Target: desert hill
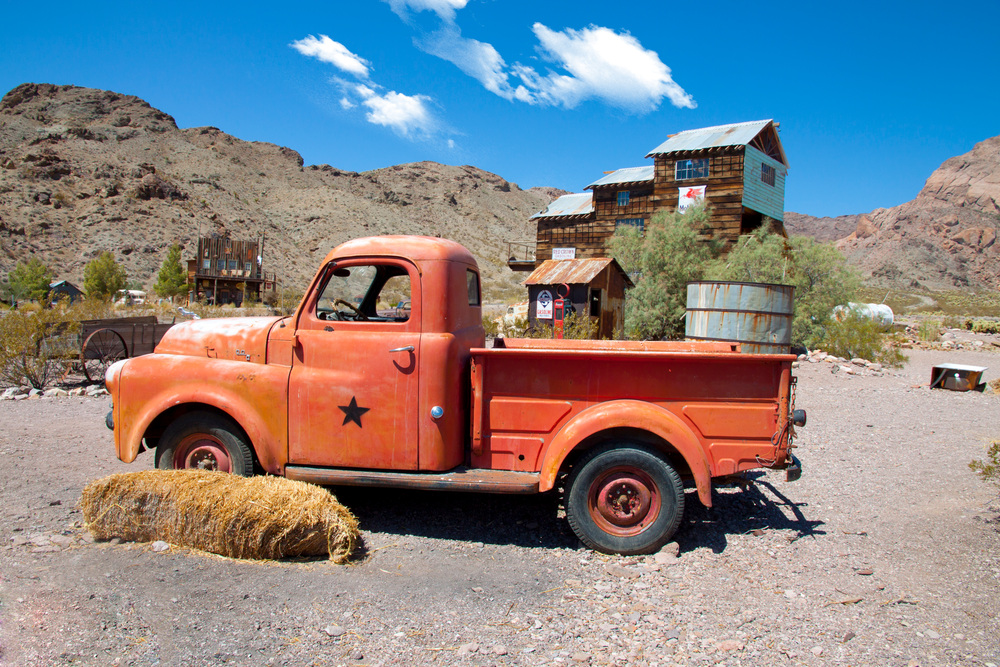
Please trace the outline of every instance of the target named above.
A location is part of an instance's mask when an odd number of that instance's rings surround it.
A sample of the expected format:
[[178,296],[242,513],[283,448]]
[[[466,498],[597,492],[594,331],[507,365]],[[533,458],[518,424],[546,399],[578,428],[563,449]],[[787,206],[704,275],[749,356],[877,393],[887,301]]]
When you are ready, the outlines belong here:
[[790,233],[806,234],[822,240],[835,240],[850,263],[858,268],[869,283],[888,287],[927,288],[932,290],[1000,287],[1000,243],[996,240],[1000,230],[1000,136],[979,142],[970,152],[947,160],[932,173],[915,199],[893,208],[881,208],[867,214],[834,218],[814,218],[792,213],[786,214],[786,226]]
[[394,166],[362,173],[343,171],[328,165],[304,165],[301,156],[291,149],[267,143],[243,141],[212,127],[179,129],[172,117],[138,98],[109,91],[44,84],[22,84],[0,99],[0,275],[11,270],[17,262],[37,255],[58,277],[81,284],[84,264],[110,249],[134,279],[150,287],[171,243],[181,243],[184,261],[193,257],[199,235],[228,234],[235,238],[264,238],[264,269],[277,272],[284,286],[302,289],[324,255],[337,244],[352,237],[389,233],[435,234],[462,242],[476,255],[484,274],[484,289],[495,294],[517,285],[522,276],[507,269],[505,240],[533,240],[536,230],[528,218],[561,192],[550,188],[524,190],[496,175],[470,166],[457,167],[428,162]]

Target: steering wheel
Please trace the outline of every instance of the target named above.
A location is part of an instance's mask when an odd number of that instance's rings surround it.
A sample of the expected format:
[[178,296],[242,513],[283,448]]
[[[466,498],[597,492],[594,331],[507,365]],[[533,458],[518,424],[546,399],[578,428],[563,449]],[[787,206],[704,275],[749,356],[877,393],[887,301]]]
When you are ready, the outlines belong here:
[[334,305],[343,305],[350,309],[350,310],[354,312],[356,320],[361,320],[366,321],[369,319],[368,316],[361,312],[356,306],[349,302],[343,299],[337,299],[334,301]]

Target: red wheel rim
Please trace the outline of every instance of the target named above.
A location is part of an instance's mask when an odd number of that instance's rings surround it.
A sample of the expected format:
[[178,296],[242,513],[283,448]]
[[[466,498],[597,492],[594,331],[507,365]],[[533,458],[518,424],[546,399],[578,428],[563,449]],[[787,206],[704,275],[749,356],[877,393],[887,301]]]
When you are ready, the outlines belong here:
[[184,439],[176,448],[173,459],[173,468],[178,469],[194,469],[215,470],[223,472],[231,472],[231,464],[229,454],[219,439],[205,434],[194,434]]
[[623,466],[607,470],[594,481],[590,488],[588,507],[591,518],[606,533],[621,537],[633,536],[642,532],[655,521],[660,512],[662,500],[658,488],[650,476],[641,470],[630,466]]

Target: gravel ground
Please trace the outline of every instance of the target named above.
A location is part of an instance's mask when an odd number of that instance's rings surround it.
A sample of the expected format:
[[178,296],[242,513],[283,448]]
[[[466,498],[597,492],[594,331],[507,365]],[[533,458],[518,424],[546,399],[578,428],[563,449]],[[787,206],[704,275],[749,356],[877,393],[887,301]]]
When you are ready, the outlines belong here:
[[999,665],[1000,656],[1000,507],[996,487],[981,482],[966,467],[1000,432],[1000,396],[927,389],[931,364],[947,361],[1000,368],[1000,356],[986,352],[914,350],[906,368],[881,375],[833,373],[834,363],[801,363],[797,405],[808,410],[809,422],[799,435],[803,479],[787,484],[780,473],[752,473],[748,484],[717,489],[714,509],[705,510],[689,490],[687,515],[675,542],[653,557],[609,557],[581,549],[558,511],[557,498],[345,490],[338,495],[360,519],[367,554],[354,565],[336,566],[324,561],[265,563],[236,561],[175,547],[156,552],[150,544],[91,543],[80,526],[79,495],[86,482],[110,473],[152,466],[148,453],[129,467],[117,461],[103,420],[108,398],[58,398],[0,402],[0,538],[0,664],[5,665],[417,665]]

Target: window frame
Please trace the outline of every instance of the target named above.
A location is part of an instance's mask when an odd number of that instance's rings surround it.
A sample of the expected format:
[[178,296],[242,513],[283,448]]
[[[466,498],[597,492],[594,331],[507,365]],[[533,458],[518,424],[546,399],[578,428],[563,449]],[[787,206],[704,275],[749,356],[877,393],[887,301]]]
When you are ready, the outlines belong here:
[[631,190],[619,190],[617,193],[617,203],[618,207],[625,207],[630,204],[631,194]]
[[684,180],[707,179],[710,175],[710,158],[688,158],[675,161],[675,180],[679,181]]
[[774,188],[776,180],[776,174],[777,170],[773,166],[766,163],[767,162],[762,162],[761,167],[761,182]]

